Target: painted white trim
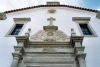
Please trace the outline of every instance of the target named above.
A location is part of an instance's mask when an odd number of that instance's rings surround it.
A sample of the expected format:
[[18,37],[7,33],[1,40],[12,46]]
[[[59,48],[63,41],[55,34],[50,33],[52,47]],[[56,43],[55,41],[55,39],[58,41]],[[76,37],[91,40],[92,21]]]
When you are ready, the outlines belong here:
[[[76,23],[81,35],[87,37],[99,37],[97,35],[90,24],[91,23]],[[84,35],[79,25],[80,24],[87,24],[89,29],[92,34],[93,35]]]
[[[26,25],[26,23],[14,23],[12,27],[10,29],[5,36],[6,37],[13,37],[21,35],[21,34],[24,29]],[[23,26],[18,35],[10,35],[15,28],[16,26],[16,24],[23,24]]]

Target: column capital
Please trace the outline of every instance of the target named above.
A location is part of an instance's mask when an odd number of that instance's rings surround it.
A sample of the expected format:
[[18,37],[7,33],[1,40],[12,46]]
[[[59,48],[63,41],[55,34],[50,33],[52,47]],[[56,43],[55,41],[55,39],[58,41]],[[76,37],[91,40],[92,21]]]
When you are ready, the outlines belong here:
[[24,52],[24,47],[22,46],[14,46],[15,51],[19,51],[18,52],[23,54]]
[[75,45],[75,42],[80,42],[82,44],[84,37],[85,36],[71,36],[70,38],[72,39],[70,40],[71,44]]
[[80,60],[81,59],[83,58],[84,60],[86,56],[86,53],[76,53],[76,59]]
[[13,58],[14,58],[17,59],[15,58],[22,59],[22,53],[12,53]]
[[16,36],[17,43],[23,42],[22,43],[24,44],[25,48],[26,46],[29,41],[29,37],[27,36]]
[[75,52],[80,51],[84,51],[85,46],[81,46],[77,47],[75,45]]

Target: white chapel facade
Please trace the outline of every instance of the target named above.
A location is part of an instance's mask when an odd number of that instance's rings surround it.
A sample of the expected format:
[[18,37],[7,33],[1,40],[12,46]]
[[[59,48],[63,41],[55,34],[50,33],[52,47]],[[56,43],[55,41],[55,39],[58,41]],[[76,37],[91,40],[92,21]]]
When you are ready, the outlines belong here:
[[99,58],[100,50],[99,52],[100,46],[100,30],[99,32],[100,24],[100,13],[99,11],[90,9],[73,6],[65,5],[60,4],[60,2],[47,2],[46,5],[41,5],[23,8],[9,11],[6,11],[2,13],[0,13],[0,24],[1,30],[0,28],[1,33],[0,38],[0,51],[1,55],[0,60],[0,67],[2,66],[3,67],[95,67],[100,66],[99,62],[100,60],[100,56]]

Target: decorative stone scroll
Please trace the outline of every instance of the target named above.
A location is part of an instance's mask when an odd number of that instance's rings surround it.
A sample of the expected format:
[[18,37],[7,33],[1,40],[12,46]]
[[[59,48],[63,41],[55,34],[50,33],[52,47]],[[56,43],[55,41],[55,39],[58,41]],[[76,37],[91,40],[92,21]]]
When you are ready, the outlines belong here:
[[70,40],[69,36],[67,35],[63,32],[58,30],[54,31],[51,31],[47,30],[49,31],[43,30],[41,30],[39,31],[33,35],[31,36],[30,40],[35,41],[39,41],[52,42],[65,42]]
[[55,13],[57,11],[54,9],[49,9],[48,12],[51,13]]

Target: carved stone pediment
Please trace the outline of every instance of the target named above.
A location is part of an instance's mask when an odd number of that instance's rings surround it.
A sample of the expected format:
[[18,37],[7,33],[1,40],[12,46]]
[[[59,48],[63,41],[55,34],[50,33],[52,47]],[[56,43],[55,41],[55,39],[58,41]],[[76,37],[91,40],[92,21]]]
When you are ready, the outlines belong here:
[[50,31],[49,29],[48,31],[44,30],[41,30],[31,36],[30,40],[33,41],[39,41],[52,42],[65,42],[70,40],[69,36],[64,33],[64,32],[57,30],[51,31],[53,30]]

